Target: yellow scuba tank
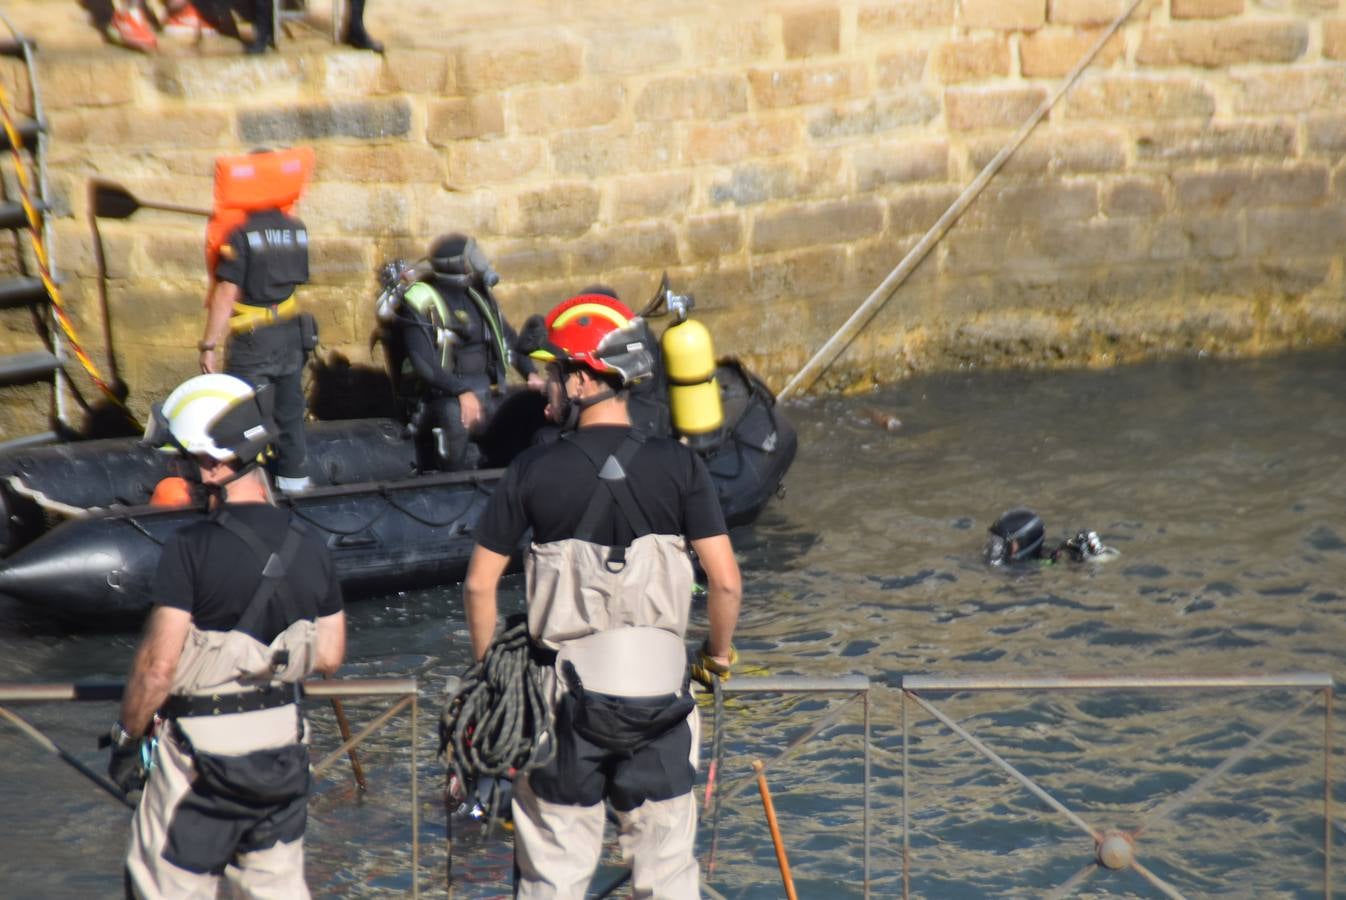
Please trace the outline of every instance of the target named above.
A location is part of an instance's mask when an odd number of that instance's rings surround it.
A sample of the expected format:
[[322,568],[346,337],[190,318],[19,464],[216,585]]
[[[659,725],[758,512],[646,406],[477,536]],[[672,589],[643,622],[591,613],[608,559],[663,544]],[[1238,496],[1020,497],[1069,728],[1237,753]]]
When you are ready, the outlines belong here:
[[679,321],[666,329],[660,340],[669,385],[668,390],[673,427],[696,448],[713,445],[719,441],[719,431],[724,419],[719,386],[715,377],[716,363],[710,331],[700,322],[685,317],[685,311]]

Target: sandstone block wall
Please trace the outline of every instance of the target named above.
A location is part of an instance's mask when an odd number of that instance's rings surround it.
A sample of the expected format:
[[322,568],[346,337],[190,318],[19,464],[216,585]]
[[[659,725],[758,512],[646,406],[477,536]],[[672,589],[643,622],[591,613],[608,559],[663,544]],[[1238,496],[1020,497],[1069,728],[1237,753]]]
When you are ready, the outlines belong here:
[[[399,31],[384,58],[303,41],[265,58],[241,58],[234,47],[146,59],[112,50],[44,55],[40,73],[51,131],[51,172],[58,199],[55,254],[76,319],[96,351],[102,349],[84,192],[88,176],[115,178],[143,197],[208,206],[213,157],[259,145],[310,143],[318,152],[317,181],[300,207],[314,237],[313,284],[303,294],[322,322],[325,351],[368,366],[376,265],[391,255],[418,256],[435,233],[456,229],[476,234],[505,278],[497,292],[515,322],[591,282],[606,281],[639,306],[667,268],[676,287],[692,290],[722,352],[739,354],[779,388],[850,314],[1014,133],[1126,3],[1121,0],[873,0],[707,4],[675,2],[608,6],[592,17],[478,20],[472,28]],[[1341,263],[1346,234],[1346,13],[1338,0],[1145,0],[1088,71],[824,378],[827,387],[890,381],[912,372],[964,365],[1105,365],[1175,350],[1250,354],[1341,338],[1346,321]],[[138,409],[194,369],[204,284],[198,221],[145,211],[102,227],[111,273],[109,311],[118,358]],[[10,315],[0,333],[0,345],[14,344],[28,325]],[[4,84],[23,83],[11,66]]]

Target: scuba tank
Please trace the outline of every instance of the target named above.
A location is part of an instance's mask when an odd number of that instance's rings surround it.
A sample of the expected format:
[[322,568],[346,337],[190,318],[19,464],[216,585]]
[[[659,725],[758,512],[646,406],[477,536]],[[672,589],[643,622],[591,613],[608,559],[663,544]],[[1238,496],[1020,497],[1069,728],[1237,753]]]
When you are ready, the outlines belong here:
[[689,296],[666,293],[665,302],[677,320],[665,330],[661,338],[661,345],[669,387],[670,410],[674,429],[686,438],[693,450],[708,450],[719,444],[724,417],[719,385],[716,379],[716,360],[709,330],[703,324],[687,317],[694,300]]

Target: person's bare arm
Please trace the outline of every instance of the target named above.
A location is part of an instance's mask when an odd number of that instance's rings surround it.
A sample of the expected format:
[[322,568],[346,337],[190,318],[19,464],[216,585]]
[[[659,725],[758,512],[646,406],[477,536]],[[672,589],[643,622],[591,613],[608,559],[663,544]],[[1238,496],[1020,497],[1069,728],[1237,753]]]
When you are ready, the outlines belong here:
[[201,347],[213,345],[213,349],[201,349],[200,354],[200,365],[202,372],[208,374],[220,371],[220,361],[224,343],[228,332],[228,321],[235,305],[242,293],[237,285],[226,281],[217,281],[206,302],[207,316]]
[[344,611],[317,618],[317,632],[315,670],[326,676],[331,676],[342,665],[346,649],[346,621]]
[[122,701],[120,722],[130,736],[140,736],[146,732],[154,714],[168,698],[176,669],[191,626],[191,615],[187,611],[167,606],[156,606],[151,613],[141,642],[137,650],[130,676]]
[[480,545],[475,545],[464,583],[464,602],[465,614],[475,660],[482,661],[494,636],[498,614],[497,603],[497,591],[498,583],[508,564],[509,557],[490,550]]
[[706,646],[707,652],[718,662],[726,666],[730,665],[730,651],[741,605],[741,576],[729,537],[725,534],[691,541],[707,579],[707,608],[709,620],[709,633]]

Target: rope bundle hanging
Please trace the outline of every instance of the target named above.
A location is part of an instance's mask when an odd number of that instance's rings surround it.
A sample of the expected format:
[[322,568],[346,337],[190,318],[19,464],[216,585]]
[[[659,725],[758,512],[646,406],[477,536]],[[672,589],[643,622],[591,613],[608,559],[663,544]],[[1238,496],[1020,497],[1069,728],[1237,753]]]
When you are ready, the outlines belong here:
[[552,724],[546,689],[545,666],[538,658],[528,633],[525,615],[508,616],[504,632],[490,645],[484,659],[467,671],[457,692],[449,699],[440,722],[440,755],[451,749],[446,761],[464,788],[483,777],[509,777],[547,763],[555,749],[550,735]]

